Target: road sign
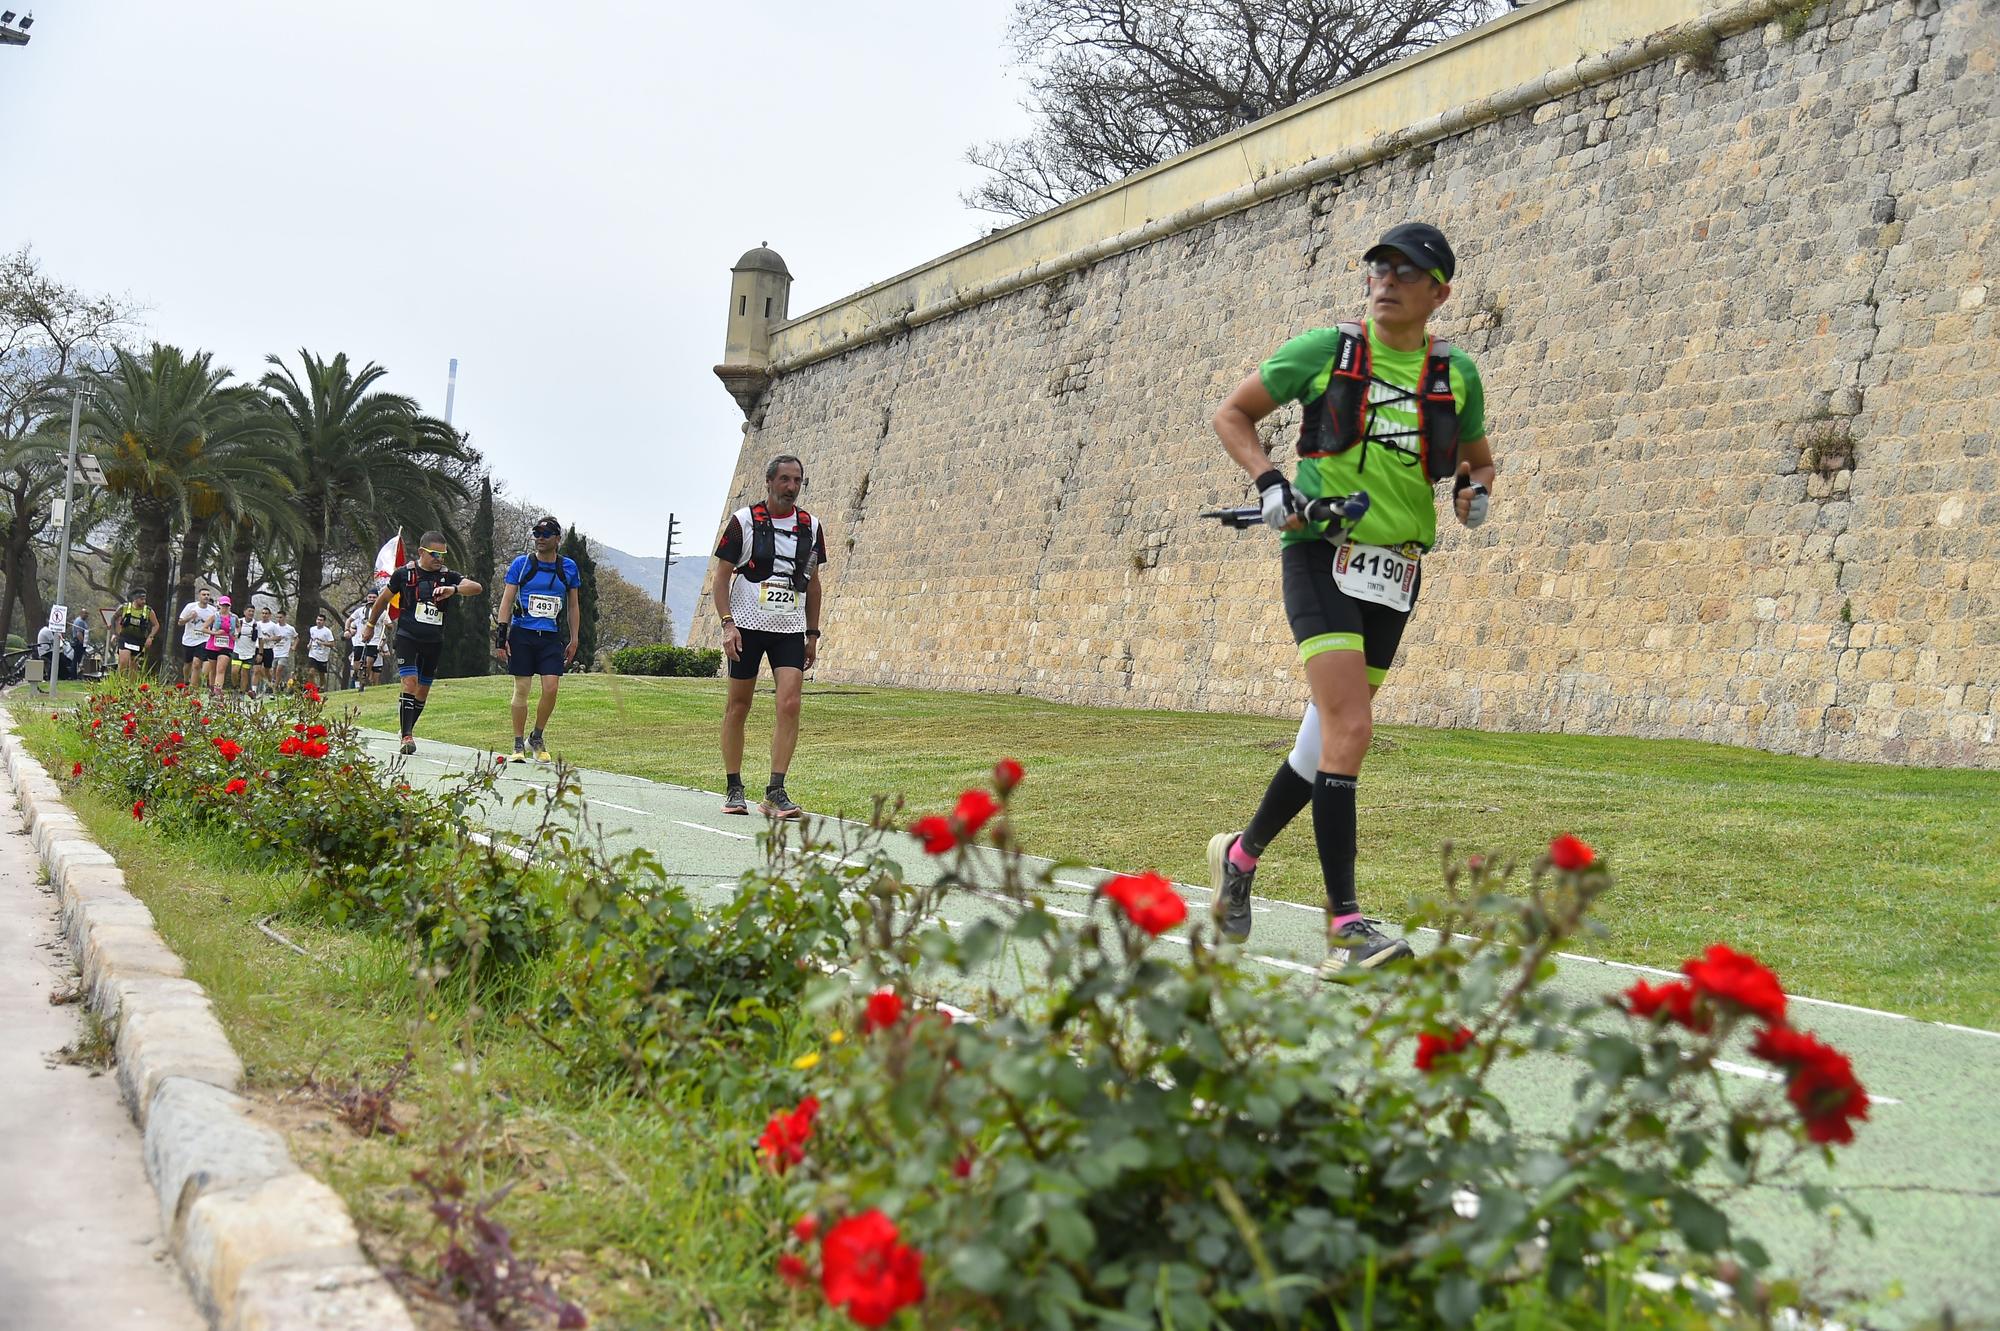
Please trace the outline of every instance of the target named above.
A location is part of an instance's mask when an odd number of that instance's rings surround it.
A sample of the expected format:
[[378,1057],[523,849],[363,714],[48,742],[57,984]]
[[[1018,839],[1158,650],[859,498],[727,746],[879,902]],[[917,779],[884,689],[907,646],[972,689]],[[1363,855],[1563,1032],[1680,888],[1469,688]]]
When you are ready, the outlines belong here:
[[58,604],[50,607],[48,624],[60,634],[64,631],[67,625],[68,613],[66,606]]

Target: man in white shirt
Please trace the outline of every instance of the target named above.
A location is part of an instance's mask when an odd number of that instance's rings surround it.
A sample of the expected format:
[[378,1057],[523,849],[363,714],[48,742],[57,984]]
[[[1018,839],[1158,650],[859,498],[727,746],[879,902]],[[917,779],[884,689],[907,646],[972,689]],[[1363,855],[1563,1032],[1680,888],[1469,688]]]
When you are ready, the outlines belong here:
[[380,644],[363,637],[367,622],[368,601],[363,601],[351,611],[346,621],[347,635],[351,645],[351,676],[354,688],[364,691],[369,682],[374,682],[380,659]]
[[324,689],[327,685],[333,650],[337,638],[333,629],[328,626],[328,616],[322,609],[317,615],[314,624],[308,631],[307,667],[318,687]]
[[256,666],[260,649],[261,632],[255,613],[246,606],[245,611],[236,617],[235,634],[232,646],[233,658],[228,667],[232,683],[246,692],[254,692],[257,679]]
[[208,588],[199,588],[196,601],[183,606],[176,619],[182,631],[181,645],[187,683],[192,687],[199,687],[209,662],[213,659],[207,648],[210,633],[219,614],[211,592]]
[[281,688],[289,681],[291,674],[291,663],[298,635],[297,627],[290,623],[287,611],[278,609],[274,625],[267,625],[263,663],[273,684]]

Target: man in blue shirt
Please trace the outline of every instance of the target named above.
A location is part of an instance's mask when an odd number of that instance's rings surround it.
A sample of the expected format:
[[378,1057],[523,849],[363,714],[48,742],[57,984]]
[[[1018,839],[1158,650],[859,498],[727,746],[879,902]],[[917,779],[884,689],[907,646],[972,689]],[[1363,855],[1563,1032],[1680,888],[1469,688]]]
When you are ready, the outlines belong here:
[[[560,678],[578,651],[580,628],[579,573],[575,562],[557,553],[563,527],[553,516],[543,516],[532,526],[533,552],[517,556],[507,569],[495,626],[495,651],[515,680],[511,705],[515,760],[549,761],[544,732],[556,704]],[[542,680],[534,729],[523,738],[530,681],[537,676]],[[557,622],[566,619],[566,636]]]

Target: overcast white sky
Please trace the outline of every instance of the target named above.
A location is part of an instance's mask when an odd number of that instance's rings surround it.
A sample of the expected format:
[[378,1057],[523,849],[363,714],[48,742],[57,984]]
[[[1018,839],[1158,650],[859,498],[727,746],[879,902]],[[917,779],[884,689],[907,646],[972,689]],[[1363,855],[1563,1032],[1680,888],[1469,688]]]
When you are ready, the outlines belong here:
[[722,349],[730,266],[744,249],[768,240],[795,274],[791,309],[798,314],[970,241],[995,222],[957,201],[977,175],[962,159],[967,144],[1026,128],[1002,44],[1008,2],[707,5],[582,0],[534,5],[483,0],[40,0],[30,46],[0,48],[0,249],[30,243],[52,277],[141,302],[151,337],[209,351],[246,379],[261,375],[263,355],[309,349],[383,363],[390,386],[442,414],[448,359],[460,358],[455,417],[508,485],[604,542],[638,554],[660,554],[670,509],[690,522],[696,551],[711,539],[740,442],[740,414],[711,372]]

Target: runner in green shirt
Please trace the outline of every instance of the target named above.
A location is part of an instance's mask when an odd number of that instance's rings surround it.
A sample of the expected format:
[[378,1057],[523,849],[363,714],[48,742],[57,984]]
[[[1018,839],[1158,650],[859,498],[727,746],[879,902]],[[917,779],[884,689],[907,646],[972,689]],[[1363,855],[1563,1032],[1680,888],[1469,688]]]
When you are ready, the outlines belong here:
[[[1294,752],[1278,769],[1250,823],[1241,833],[1217,833],[1208,847],[1215,915],[1223,935],[1240,943],[1251,935],[1250,897],[1257,855],[1309,803],[1328,900],[1328,955],[1323,975],[1370,969],[1411,954],[1406,941],[1386,934],[1360,914],[1355,885],[1357,780],[1372,732],[1372,700],[1385,678],[1421,586],[1421,556],[1436,543],[1435,479],[1452,476],[1454,515],[1469,528],[1485,521],[1495,468],[1484,418],[1483,386],[1470,356],[1429,336],[1426,321],[1449,298],[1456,258],[1442,233],[1425,223],[1402,223],[1365,252],[1366,323],[1316,329],[1287,341],[1229,395],[1212,420],[1227,452],[1256,481],[1266,524],[1282,532],[1283,597],[1312,695]],[[1285,402],[1304,403],[1297,474],[1291,483],[1271,464],[1255,425]],[[1309,526],[1296,514],[1294,498],[1340,497],[1365,488],[1373,502],[1351,531],[1328,540],[1326,525]]]

